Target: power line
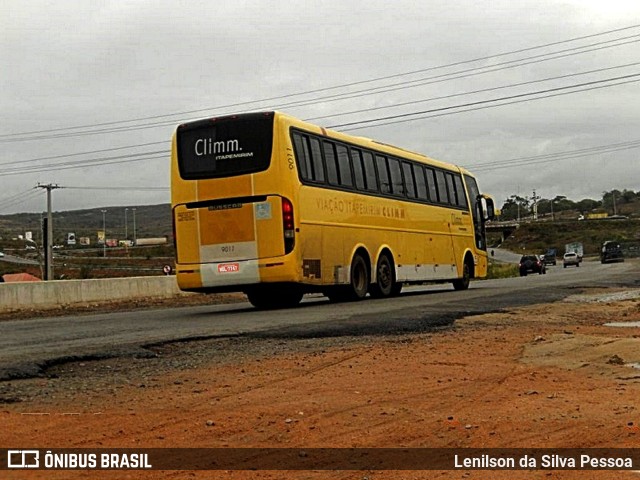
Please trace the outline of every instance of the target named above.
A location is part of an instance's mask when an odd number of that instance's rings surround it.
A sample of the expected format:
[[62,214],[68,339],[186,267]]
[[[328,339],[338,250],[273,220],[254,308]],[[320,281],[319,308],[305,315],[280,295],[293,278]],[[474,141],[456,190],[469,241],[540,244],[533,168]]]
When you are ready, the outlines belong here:
[[523,82],[476,90],[467,92],[463,92],[418,100],[398,103],[377,107],[368,108],[315,117],[307,118],[306,121],[315,121],[324,119],[387,109],[394,108],[428,102],[453,98],[457,97],[489,92],[504,89],[534,84],[553,80],[557,80],[607,71],[634,66],[640,65],[640,62],[633,63],[570,74]]
[[[500,63],[489,67],[475,67],[470,69],[414,80],[352,92],[343,93],[321,97],[311,100],[298,101],[287,104],[273,105],[263,108],[272,109],[306,106],[349,99],[401,90],[458,79],[465,78],[472,76],[504,70],[581,54],[627,44],[640,42],[640,34],[583,46]],[[63,138],[122,132],[128,132],[167,126],[173,126],[181,120],[177,120],[150,123],[138,125],[114,127],[105,129],[89,130],[83,130],[76,132],[61,133],[53,135],[35,136],[31,138],[16,138],[3,140],[0,135],[0,142],[14,142]],[[629,38],[635,38],[626,42],[613,45],[597,46]],[[592,46],[597,48],[585,49]]]
[[[459,79],[466,78],[477,75],[496,72],[504,70],[558,59],[627,44],[640,42],[640,37],[630,41],[614,45],[610,45],[572,53],[565,53],[551,57],[545,58],[538,58],[552,55],[552,53],[505,62],[488,67],[477,67],[465,70],[429,77],[422,79],[409,81],[381,87],[325,97],[315,100],[306,101],[305,103],[296,103],[280,105],[278,108],[306,106],[315,104],[321,101],[324,103],[349,99],[407,89]],[[585,47],[577,47],[565,51],[569,51]]]
[[[591,82],[531,92],[492,99],[438,108],[427,110],[365,120],[334,125],[326,127],[333,129],[342,128],[342,131],[349,131],[358,130],[367,127],[376,127],[448,115],[507,105],[548,98],[575,93],[604,88],[640,81],[639,79],[605,85],[589,87],[587,86],[622,79],[636,77],[640,76],[640,73]],[[507,102],[506,100],[525,97],[564,90],[572,88],[577,88],[585,85],[587,87],[569,92],[565,92],[546,95],[536,98],[516,100]],[[441,112],[435,115],[417,116],[436,112]],[[466,108],[464,110],[454,111],[449,110]],[[502,102],[494,105],[486,105],[491,103]],[[380,122],[373,125],[370,124]]]
[[122,150],[132,148],[137,148],[161,144],[166,144],[169,142],[165,140],[165,141],[152,142],[141,144],[132,145],[109,148],[90,151],[81,152],[36,158],[25,160],[23,160],[0,163],[1,166],[16,164],[22,165],[26,163],[39,162],[37,161],[50,160],[85,155],[91,155],[97,153],[101,153]]
[[[296,101],[288,104],[273,105],[262,108],[271,109],[278,109],[313,105],[323,103],[346,100],[355,98],[401,90],[489,73],[567,57],[628,44],[640,42],[640,34],[579,47],[504,62],[488,67],[477,67],[420,79],[407,81],[385,86],[321,97],[311,100]],[[167,126],[174,126],[183,119],[177,119],[160,122],[89,130],[28,137],[4,138],[0,135],[0,142],[7,143],[38,140],[45,140],[123,132],[129,132]],[[635,39],[613,45],[597,46],[629,38]],[[73,129],[70,127],[53,130],[62,130]],[[18,134],[9,134],[4,137],[11,137]],[[93,128],[100,124],[86,127]],[[256,103],[262,100],[257,101],[244,103]],[[598,46],[594,48],[586,49],[584,48]],[[219,113],[223,115],[228,113]]]
[[[330,126],[329,128],[341,128],[345,131],[355,130],[367,127],[374,127],[433,117],[482,109],[535,100],[600,88],[605,88],[631,82],[621,82],[602,86],[601,83],[638,77],[640,73],[576,84],[514,95],[427,110],[365,120]],[[170,153],[169,151],[153,151],[110,157],[103,157],[96,159],[45,165],[36,165],[28,167],[16,167],[0,170],[0,176],[89,167],[123,163],[127,163],[167,158]],[[440,112],[436,115],[423,116],[426,114]],[[562,92],[568,89],[578,89],[570,92]],[[542,95],[536,98],[521,98]],[[416,118],[410,118],[418,115],[424,115]],[[563,93],[548,94],[552,92],[561,92]],[[464,109],[457,111],[450,110]]]
[[[6,141],[14,137],[23,137],[30,135],[65,131],[116,125],[124,123],[130,123],[155,119],[180,116],[208,111],[248,105],[329,91],[344,88],[422,73],[485,60],[544,48],[615,33],[640,27],[639,24],[598,33],[521,49],[438,66],[425,68],[408,72],[389,75],[377,78],[295,93],[282,95],[268,98],[219,106],[152,116],[141,117],[125,120],[121,120],[34,131],[6,134],[0,134],[0,141]],[[78,134],[110,133],[123,130],[101,130],[78,132]],[[613,42],[636,36],[629,36],[597,43],[590,46]],[[159,124],[147,124],[143,126],[150,128],[161,125]],[[333,97],[329,96],[314,101],[325,101]],[[568,51],[589,47],[583,46],[565,50]],[[39,136],[32,139],[38,139],[51,138],[47,136]],[[536,57],[547,56],[557,52],[553,52],[536,56]],[[504,62],[506,64],[523,60],[523,59]],[[32,140],[29,138],[21,138],[15,141]],[[340,95],[348,95],[365,91],[359,91]],[[388,87],[376,87],[372,90]],[[128,127],[122,127],[126,131]],[[295,105],[302,106],[307,104]]]
[[[67,170],[70,169],[85,168],[93,166],[98,166],[137,162],[160,159],[167,160],[168,156],[168,151],[164,155],[152,156],[145,158],[115,157],[113,158],[121,158],[121,160],[113,160],[105,161],[102,159],[93,160],[84,162],[75,162],[64,164],[53,165],[35,166],[32,167],[26,172],[19,168],[14,168],[7,170],[0,170],[0,176],[4,176],[19,175],[29,173],[37,173],[49,171]],[[145,154],[148,155],[154,152],[152,152]]]
[[475,164],[470,164],[468,168],[472,168],[474,172],[494,170],[500,168],[506,168],[517,167],[540,164],[586,157],[596,154],[610,153],[614,152],[630,150],[640,148],[640,139],[635,141],[623,142],[580,149],[526,157],[521,157],[505,160],[487,162]]
[[[375,95],[449,81],[524,66],[567,57],[628,44],[640,42],[640,34],[624,38],[635,38],[626,42],[611,45],[601,46],[585,50],[586,46],[576,47],[558,52],[553,52],[500,63],[489,67],[477,67],[420,79],[407,81],[385,86],[376,87],[352,92],[343,93],[277,105],[271,105],[263,108],[270,109],[277,109],[315,105],[315,104],[347,100],[371,95]],[[31,138],[20,138],[4,139],[0,138],[0,142],[15,142],[64,138],[133,131],[168,126],[174,126],[183,119],[174,120],[136,125],[115,127],[39,136],[35,136]],[[615,39],[590,45],[588,46],[600,45],[621,40]],[[228,113],[219,113],[223,115]]]
[[[612,70],[639,65],[640,62],[627,64],[564,75],[563,75],[524,82],[471,91],[407,102],[399,103],[390,106],[376,107],[365,109],[356,110],[318,117],[309,118],[307,121],[315,121],[321,119],[367,112],[410,105],[451,98],[488,92],[549,81]],[[81,152],[44,157],[40,157],[26,160],[7,162],[0,164],[2,166],[17,164],[21,165],[21,172],[25,163],[31,163],[46,160],[51,160],[70,157],[115,151],[161,144],[167,144],[166,140],[158,142],[151,142],[135,145],[128,145],[117,147]],[[43,166],[29,168],[41,171]],[[158,152],[145,152],[146,156]],[[116,157],[117,158],[128,158],[128,156]],[[109,157],[103,159],[106,161]],[[9,173],[6,169],[4,172]]]
[[15,194],[0,200],[0,208],[5,209],[17,205],[24,203],[27,201],[39,196],[41,194],[34,188]]

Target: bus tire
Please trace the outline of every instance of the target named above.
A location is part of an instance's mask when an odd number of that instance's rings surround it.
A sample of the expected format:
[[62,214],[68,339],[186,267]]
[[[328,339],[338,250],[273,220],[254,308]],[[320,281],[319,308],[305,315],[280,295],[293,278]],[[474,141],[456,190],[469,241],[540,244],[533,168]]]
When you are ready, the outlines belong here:
[[373,297],[382,298],[391,296],[394,290],[395,281],[395,277],[393,263],[387,253],[382,253],[379,257],[376,266],[376,280],[371,289],[371,293]]
[[347,286],[338,286],[332,287],[324,292],[324,295],[328,297],[331,302],[357,301],[364,299],[368,291],[370,280],[369,271],[366,260],[357,252],[353,258],[350,270],[350,284]]
[[364,299],[368,291],[370,281],[369,272],[365,259],[358,253],[356,253],[351,263],[350,276],[350,287],[349,296],[354,300],[360,300]]
[[452,282],[455,290],[467,290],[469,286],[471,277],[472,268],[468,260],[465,260],[463,267],[463,274],[462,278],[457,279]]
[[271,288],[264,286],[250,289],[246,293],[249,301],[256,309],[265,310],[294,307],[299,304],[303,296],[303,292],[299,289],[294,287],[288,288]]

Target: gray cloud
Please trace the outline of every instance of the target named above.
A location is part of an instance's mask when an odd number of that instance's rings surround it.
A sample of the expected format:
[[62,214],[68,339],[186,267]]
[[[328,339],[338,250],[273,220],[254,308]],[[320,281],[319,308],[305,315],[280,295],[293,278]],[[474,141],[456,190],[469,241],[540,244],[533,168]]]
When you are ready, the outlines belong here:
[[[3,40],[0,44],[0,106],[4,116],[0,135],[139,118],[247,102],[453,63],[629,26],[640,16],[638,2],[546,0],[527,1],[327,1],[319,2],[233,1],[137,2],[69,0],[20,2],[0,0]],[[536,191],[544,196],[599,197],[603,190],[618,188],[640,189],[638,149],[486,171],[480,166],[488,162],[584,148],[639,139],[640,84],[632,83],[604,89],[393,125],[357,130],[356,134],[371,137],[477,170],[482,189],[497,196],[499,203],[512,193]],[[167,151],[173,128],[182,120],[228,112],[234,109],[213,108],[209,111],[175,117],[170,125],[118,133],[15,142],[0,137],[0,207],[4,198],[28,191],[38,182],[71,185],[169,187],[169,158],[48,172],[1,175],[10,162],[166,140]],[[636,43],[561,59],[378,95],[283,109],[303,119],[401,103],[636,62],[640,62]],[[57,190],[53,206],[59,210],[111,205],[129,205],[169,202],[169,191],[114,191]],[[639,66],[572,79],[322,120],[325,125],[456,104],[619,75],[640,72]],[[43,210],[43,194],[2,209],[0,213]],[[254,109],[278,107],[287,100],[256,102]],[[640,34],[636,28],[606,38]],[[501,58],[480,62],[488,66],[505,60]],[[71,157],[68,161],[107,155],[96,154],[86,157]]]

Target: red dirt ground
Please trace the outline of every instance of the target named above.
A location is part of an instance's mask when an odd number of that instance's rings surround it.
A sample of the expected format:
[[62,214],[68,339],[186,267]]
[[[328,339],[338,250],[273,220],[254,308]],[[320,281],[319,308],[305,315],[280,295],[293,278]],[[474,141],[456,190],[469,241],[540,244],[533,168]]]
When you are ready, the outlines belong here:
[[[537,447],[552,448],[640,447],[640,372],[629,364],[640,362],[640,328],[615,328],[602,325],[611,321],[640,321],[640,302],[637,297],[625,300],[597,292],[561,302],[457,320],[453,328],[436,332],[402,336],[298,340],[204,341],[189,345],[175,345],[158,348],[159,360],[118,359],[63,365],[51,370],[51,377],[10,382],[14,403],[0,404],[0,447],[14,448],[284,447],[381,447],[506,448]],[[639,479],[638,473],[618,471],[498,471],[448,470],[440,471],[295,471],[94,471],[2,472],[2,478],[29,479],[281,478],[396,479],[433,478],[494,479]]]

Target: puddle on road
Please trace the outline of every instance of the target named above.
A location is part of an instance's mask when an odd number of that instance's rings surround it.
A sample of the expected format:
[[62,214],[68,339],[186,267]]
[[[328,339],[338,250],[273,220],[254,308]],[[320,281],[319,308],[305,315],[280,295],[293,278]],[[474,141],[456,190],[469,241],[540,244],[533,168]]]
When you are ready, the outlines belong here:
[[634,363],[629,363],[625,364],[625,366],[630,367],[636,369],[640,369],[640,363],[636,363],[638,362]]
[[633,322],[617,322],[605,323],[604,326],[613,327],[628,327],[635,328],[640,327],[640,321],[635,321]]

